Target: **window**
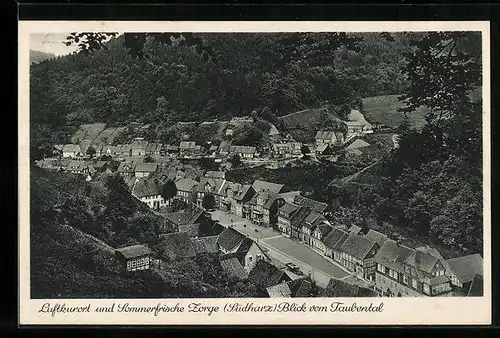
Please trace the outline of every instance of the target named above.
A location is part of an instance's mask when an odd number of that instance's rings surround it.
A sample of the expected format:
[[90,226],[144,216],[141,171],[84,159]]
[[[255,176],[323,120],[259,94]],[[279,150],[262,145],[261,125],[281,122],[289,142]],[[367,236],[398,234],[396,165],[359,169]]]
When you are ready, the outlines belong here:
[[399,278],[398,277],[398,275],[397,271],[390,269],[389,270],[389,276],[395,279]]
[[413,279],[412,280],[412,287],[415,289],[417,289],[417,280]]
[[423,284],[423,289],[424,293],[429,294],[430,292],[429,285],[425,284]]
[[386,271],[384,270],[386,270],[385,266],[381,265],[382,264],[377,264],[377,270],[380,272],[385,273]]
[[404,275],[403,276],[403,282],[404,284],[408,284],[408,276]]

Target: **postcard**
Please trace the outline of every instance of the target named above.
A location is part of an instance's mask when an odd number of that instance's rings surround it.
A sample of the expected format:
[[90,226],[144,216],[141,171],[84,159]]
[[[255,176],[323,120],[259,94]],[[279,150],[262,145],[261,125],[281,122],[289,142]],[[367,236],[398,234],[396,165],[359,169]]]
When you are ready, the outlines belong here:
[[19,316],[21,325],[122,325],[460,325],[491,324],[490,79],[490,25],[485,21],[306,22],[98,21],[19,21]]

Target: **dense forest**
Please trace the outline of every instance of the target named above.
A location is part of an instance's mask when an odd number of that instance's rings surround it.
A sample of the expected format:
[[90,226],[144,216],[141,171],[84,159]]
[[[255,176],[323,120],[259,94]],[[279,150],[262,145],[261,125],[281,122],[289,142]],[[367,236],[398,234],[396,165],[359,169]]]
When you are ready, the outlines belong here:
[[[305,182],[302,190],[331,203],[340,222],[351,222],[353,215],[362,215],[364,219],[381,224],[391,224],[456,250],[482,252],[482,107],[480,101],[471,102],[469,92],[481,85],[481,36],[476,33],[451,33],[435,32],[427,34],[263,34],[197,34],[187,45],[171,34],[124,34],[102,44],[102,48],[84,48],[81,53],[42,62],[31,67],[31,94],[30,105],[32,149],[45,145],[64,142],[64,126],[90,122],[107,122],[118,126],[131,122],[155,123],[157,137],[162,140],[166,129],[176,122],[222,119],[255,113],[268,121],[298,110],[317,107],[327,101],[337,105],[359,106],[359,98],[377,95],[401,94],[407,103],[399,131],[400,147],[383,158],[378,165],[348,184],[338,180],[339,172],[332,169],[311,167],[284,169],[268,175],[278,182],[297,178],[292,188],[302,188],[296,184],[314,176],[314,170],[322,170],[316,181],[320,186]],[[425,125],[417,131],[409,128],[408,117],[422,105],[428,108]],[[245,172],[239,172],[233,177],[245,177]]]

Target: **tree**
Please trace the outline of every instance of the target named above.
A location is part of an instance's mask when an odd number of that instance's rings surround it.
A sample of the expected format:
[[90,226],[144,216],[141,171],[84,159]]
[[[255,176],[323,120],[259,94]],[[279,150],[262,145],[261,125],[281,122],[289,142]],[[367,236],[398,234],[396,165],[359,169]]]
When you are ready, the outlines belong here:
[[309,157],[310,150],[308,146],[304,145],[302,145],[301,148],[301,152],[303,156],[304,159],[310,158]]
[[210,210],[214,208],[216,203],[214,195],[209,193],[205,193],[203,197],[202,204],[203,208]]
[[176,196],[177,192],[177,188],[175,184],[176,183],[171,180],[167,180],[163,186],[161,191],[161,195],[165,200],[169,200]]
[[200,159],[199,163],[202,168],[206,170],[215,170],[219,167],[218,166],[213,158],[205,157],[204,157]]
[[229,161],[234,169],[240,166],[241,164],[241,159],[239,155],[237,154],[236,154],[232,156]]
[[93,146],[89,146],[86,152],[87,155],[91,157],[92,157],[96,154],[96,150]]
[[147,163],[154,163],[155,161],[152,157],[151,155],[147,155],[144,159],[144,162]]

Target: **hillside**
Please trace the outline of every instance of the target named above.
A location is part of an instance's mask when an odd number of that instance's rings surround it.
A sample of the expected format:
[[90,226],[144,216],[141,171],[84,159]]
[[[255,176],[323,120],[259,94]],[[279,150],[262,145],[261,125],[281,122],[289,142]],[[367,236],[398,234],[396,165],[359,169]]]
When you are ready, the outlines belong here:
[[49,53],[42,52],[40,51],[30,50],[30,64],[37,63],[38,63],[45,60],[52,59],[56,57],[56,55]]

